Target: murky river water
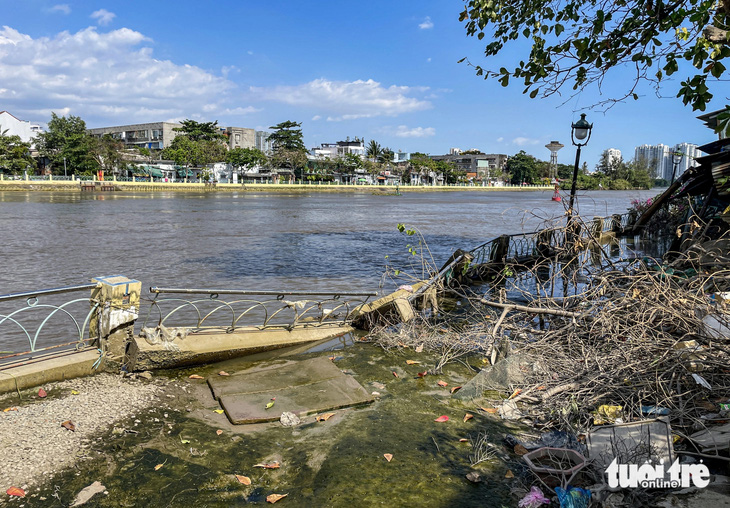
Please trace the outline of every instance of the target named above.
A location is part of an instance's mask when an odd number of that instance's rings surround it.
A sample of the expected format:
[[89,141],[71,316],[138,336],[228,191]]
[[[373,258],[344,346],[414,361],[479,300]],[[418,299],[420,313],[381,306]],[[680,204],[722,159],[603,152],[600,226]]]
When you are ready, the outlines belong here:
[[[143,288],[148,286],[277,290],[376,290],[387,254],[396,260],[407,252],[406,245],[410,239],[396,231],[397,222],[420,228],[439,266],[457,248],[469,249],[500,234],[533,231],[542,219],[561,215],[564,205],[550,201],[551,192],[461,192],[406,193],[400,196],[353,193],[270,194],[262,193],[85,193],[0,192],[0,229],[4,266],[0,282],[0,294],[87,283],[91,277],[120,274],[142,281]],[[579,196],[579,212],[587,217],[625,212],[632,198],[654,196],[654,191],[585,192]]]

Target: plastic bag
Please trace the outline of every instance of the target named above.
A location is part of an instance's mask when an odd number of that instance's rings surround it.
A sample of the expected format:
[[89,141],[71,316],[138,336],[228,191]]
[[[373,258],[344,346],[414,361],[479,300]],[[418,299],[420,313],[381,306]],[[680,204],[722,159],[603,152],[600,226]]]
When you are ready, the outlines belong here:
[[549,504],[550,500],[544,496],[540,488],[533,486],[530,491],[523,499],[519,501],[518,506],[520,508],[537,508],[543,504]]
[[556,487],[555,489],[561,508],[586,508],[590,505],[591,494],[590,490],[568,486],[566,490],[560,487]]

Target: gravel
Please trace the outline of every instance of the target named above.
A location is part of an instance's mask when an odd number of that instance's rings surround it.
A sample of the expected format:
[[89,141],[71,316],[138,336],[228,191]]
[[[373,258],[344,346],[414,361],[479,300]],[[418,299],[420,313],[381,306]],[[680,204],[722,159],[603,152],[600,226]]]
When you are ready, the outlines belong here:
[[[34,394],[30,403],[27,395],[17,406],[13,400],[4,402],[0,410],[17,407],[17,411],[13,410],[0,412],[0,489],[3,493],[11,486],[20,487],[27,491],[28,487],[42,482],[52,475],[86,456],[93,441],[100,440],[100,434],[110,429],[115,421],[135,416],[136,412],[155,403],[164,388],[153,382],[134,380],[110,374],[100,374],[95,376],[49,384],[42,387],[48,392],[48,398],[40,399]],[[75,427],[75,431],[68,430],[60,425],[69,419]]]

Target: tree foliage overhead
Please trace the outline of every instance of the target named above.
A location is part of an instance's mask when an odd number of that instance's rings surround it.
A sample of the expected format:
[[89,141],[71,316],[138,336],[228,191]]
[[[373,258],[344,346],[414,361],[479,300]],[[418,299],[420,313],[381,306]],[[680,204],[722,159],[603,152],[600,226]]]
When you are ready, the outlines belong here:
[[490,0],[468,0],[460,16],[468,35],[487,40],[485,55],[492,58],[510,44],[520,46],[520,39],[529,39],[530,50],[512,70],[502,67],[497,72],[475,65],[477,75],[496,78],[505,87],[513,78],[521,80],[529,97],[548,96],[558,93],[565,87],[578,91],[591,84],[601,86],[612,69],[629,66],[635,72],[622,94],[603,102],[610,103],[630,97],[638,99],[637,86],[641,81],[649,81],[658,87],[661,81],[679,71],[681,62],[686,61],[695,67],[694,74],[683,79],[676,95],[695,110],[704,111],[712,96],[709,85],[724,75],[730,51],[728,24],[730,20],[730,0],[688,0],[680,1],[652,0],[528,0],[517,2],[502,2]]

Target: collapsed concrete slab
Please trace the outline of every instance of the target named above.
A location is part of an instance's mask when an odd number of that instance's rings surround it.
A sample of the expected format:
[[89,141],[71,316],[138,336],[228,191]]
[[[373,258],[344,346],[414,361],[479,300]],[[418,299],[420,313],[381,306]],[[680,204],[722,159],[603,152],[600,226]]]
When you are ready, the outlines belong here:
[[214,397],[218,399],[228,418],[234,425],[275,421],[285,412],[299,416],[373,402],[373,397],[353,378],[345,374],[326,357],[300,361],[280,361],[270,364],[256,366],[226,377],[213,376],[207,380]]
[[352,327],[344,325],[308,326],[303,325],[290,330],[278,327],[264,328],[242,328],[228,334],[219,329],[211,330],[204,330],[188,334],[183,338],[151,344],[144,338],[137,336],[128,344],[125,361],[129,371],[140,371],[173,368],[220,361],[242,356],[286,347],[299,344],[333,338],[353,331]]

